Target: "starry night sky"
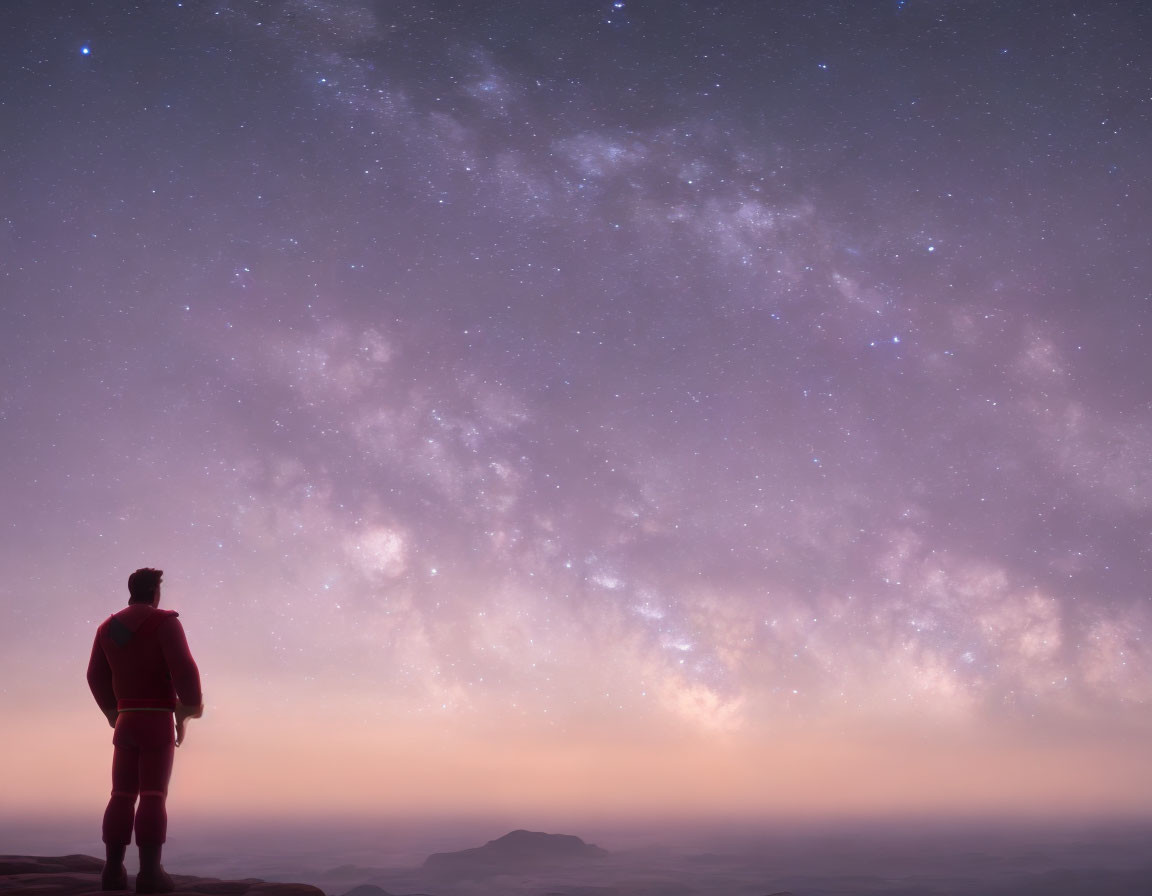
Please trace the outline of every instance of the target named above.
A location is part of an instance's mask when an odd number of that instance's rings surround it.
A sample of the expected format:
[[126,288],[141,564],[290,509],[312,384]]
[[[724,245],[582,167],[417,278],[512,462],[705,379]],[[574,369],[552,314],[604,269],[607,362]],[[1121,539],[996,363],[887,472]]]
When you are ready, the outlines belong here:
[[[94,625],[126,602],[126,575],[145,564],[166,569],[163,605],[180,611],[203,674],[208,710],[182,750],[173,787],[208,803],[552,807],[732,811],[1042,808],[1134,810],[1152,782],[1146,758],[1152,739],[1152,435],[1149,9],[1142,2],[535,0],[72,3],[14,0],[0,10],[0,473],[3,483],[1,707],[28,722],[2,750],[21,773],[14,801],[40,800],[42,762],[75,760],[85,807],[105,793],[108,733],[82,682]],[[277,758],[328,770],[276,779]]]

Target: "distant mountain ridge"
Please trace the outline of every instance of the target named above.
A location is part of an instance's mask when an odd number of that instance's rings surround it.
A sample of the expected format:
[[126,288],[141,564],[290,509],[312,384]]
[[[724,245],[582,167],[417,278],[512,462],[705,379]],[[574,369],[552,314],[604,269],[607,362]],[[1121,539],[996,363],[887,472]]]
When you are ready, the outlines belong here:
[[610,854],[604,849],[587,843],[577,836],[520,830],[515,830],[483,846],[454,852],[434,853],[425,860],[423,867],[426,871],[455,876],[480,876],[540,869],[544,867],[605,858]]

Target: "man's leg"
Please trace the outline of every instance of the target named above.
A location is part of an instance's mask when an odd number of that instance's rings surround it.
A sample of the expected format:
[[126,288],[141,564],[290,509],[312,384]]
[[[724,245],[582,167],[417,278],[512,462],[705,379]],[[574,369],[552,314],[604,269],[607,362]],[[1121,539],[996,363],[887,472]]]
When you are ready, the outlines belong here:
[[115,745],[112,772],[112,793],[102,822],[102,838],[106,846],[106,860],[101,879],[101,885],[104,890],[127,889],[127,875],[123,863],[126,847],[131,841],[138,784],[138,751],[130,746]]
[[139,751],[139,767],[140,804],[135,814],[136,845],[160,846],[166,841],[166,825],[167,821],[165,801],[173,764],[174,747],[170,744],[159,748]]
[[[169,743],[157,748],[139,751],[140,805],[135,816],[136,841],[140,852],[140,869],[136,883],[136,893],[165,893],[174,890],[174,884],[161,865],[162,844],[166,841],[166,795],[173,764],[174,744]],[[166,722],[170,729],[172,723],[169,715]]]

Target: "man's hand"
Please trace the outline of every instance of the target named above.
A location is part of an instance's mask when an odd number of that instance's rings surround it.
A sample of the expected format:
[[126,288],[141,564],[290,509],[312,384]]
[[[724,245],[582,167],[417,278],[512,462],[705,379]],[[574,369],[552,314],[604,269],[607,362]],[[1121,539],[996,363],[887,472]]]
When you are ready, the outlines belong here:
[[105,711],[104,713],[110,725],[110,727],[115,728],[118,715],[118,711],[114,709]]
[[176,747],[180,746],[185,738],[185,726],[188,719],[200,718],[203,713],[204,706],[202,702],[199,706],[195,707],[187,706],[182,704],[177,707],[175,711],[176,739]]

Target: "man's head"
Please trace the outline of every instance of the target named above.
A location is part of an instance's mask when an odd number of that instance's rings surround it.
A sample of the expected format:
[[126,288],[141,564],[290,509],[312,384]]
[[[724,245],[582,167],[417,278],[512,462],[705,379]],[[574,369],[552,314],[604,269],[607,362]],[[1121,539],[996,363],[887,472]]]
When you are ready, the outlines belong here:
[[155,604],[159,602],[161,579],[164,571],[151,568],[140,568],[131,574],[128,581],[130,596],[129,604],[143,603],[148,604]]

